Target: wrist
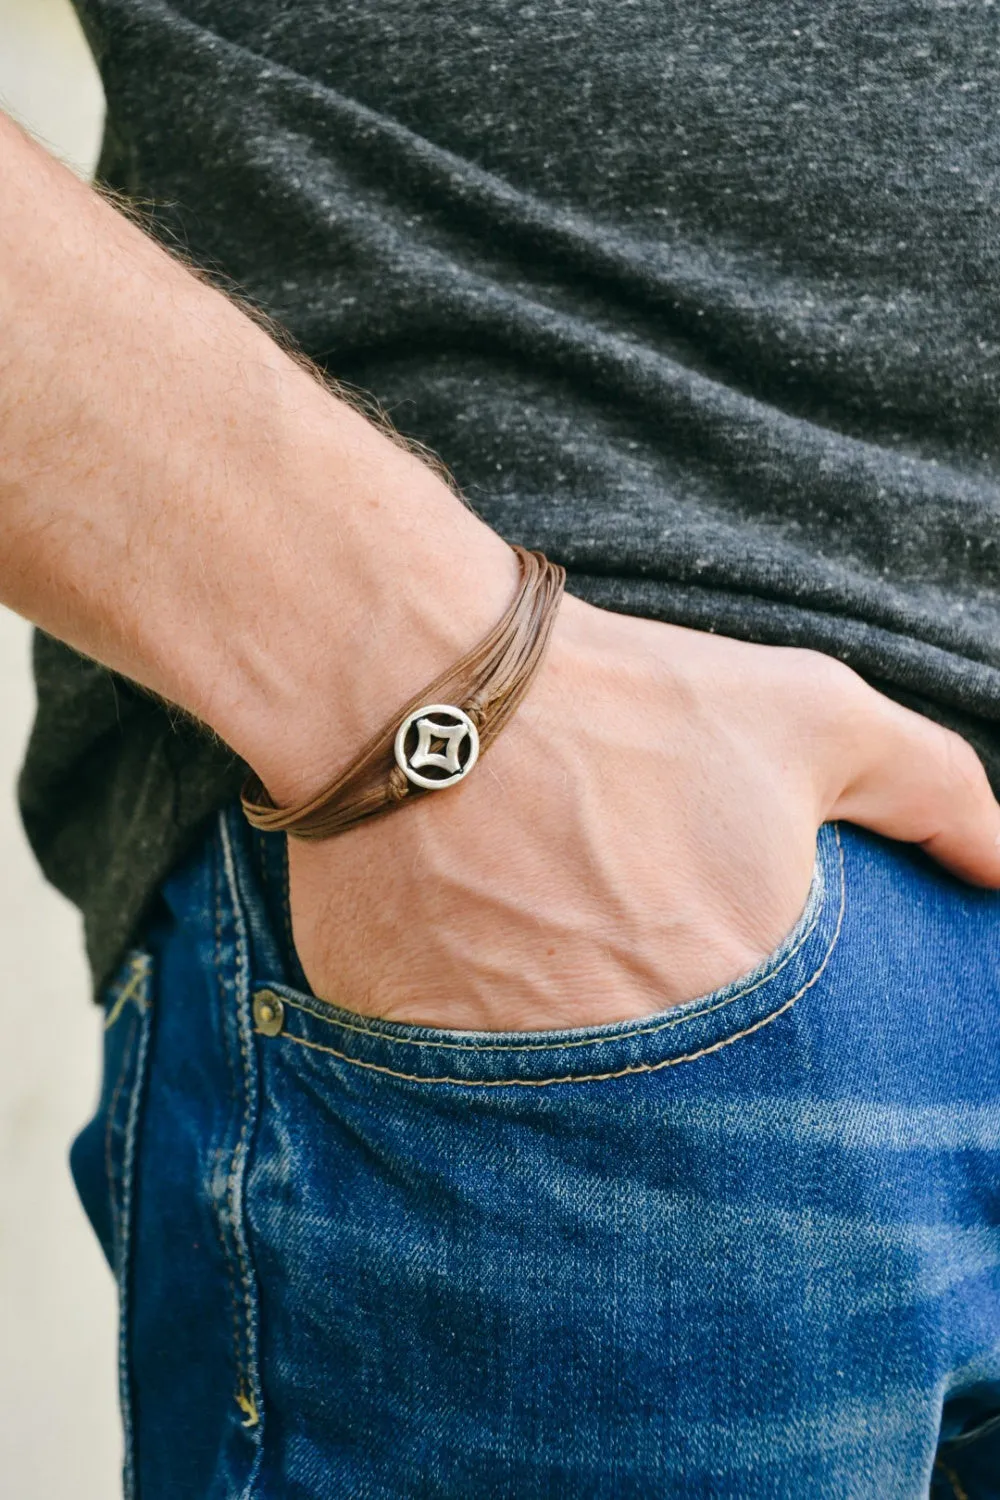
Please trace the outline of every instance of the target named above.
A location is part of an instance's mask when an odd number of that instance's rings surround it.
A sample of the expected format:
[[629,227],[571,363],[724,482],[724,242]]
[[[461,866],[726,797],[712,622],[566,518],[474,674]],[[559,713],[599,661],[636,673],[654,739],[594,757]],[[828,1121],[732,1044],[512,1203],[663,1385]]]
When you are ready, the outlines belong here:
[[465,508],[435,473],[327,390],[225,297],[186,270],[0,117],[3,262],[0,309],[8,315],[2,360],[0,487],[11,545],[0,569],[0,598],[49,632],[195,715],[222,736],[282,800],[324,783],[391,711],[487,630],[511,598],[517,568],[507,546]]
[[198,713],[252,766],[279,805],[307,797],[327,783],[394,711],[485,635],[507,607],[516,588],[517,564],[509,546],[469,511],[433,471],[351,412],[356,444],[344,442],[344,413],[337,409],[335,443],[328,447],[321,436],[295,449],[308,457],[284,465],[265,501],[248,509],[254,529],[243,567],[248,589],[239,588],[240,602],[224,611],[222,656],[230,664]]

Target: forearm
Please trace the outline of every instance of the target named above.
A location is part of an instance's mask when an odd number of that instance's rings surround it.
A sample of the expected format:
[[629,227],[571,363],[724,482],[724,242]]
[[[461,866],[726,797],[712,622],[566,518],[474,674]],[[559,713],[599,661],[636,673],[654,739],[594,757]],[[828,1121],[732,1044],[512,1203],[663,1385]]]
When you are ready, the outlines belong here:
[[0,504],[6,542],[0,558],[0,599],[77,648],[168,698],[205,721],[254,765],[280,799],[324,780],[400,699],[405,698],[483,634],[509,600],[515,574],[509,552],[429,468],[320,385],[221,293],[201,282],[0,116]]

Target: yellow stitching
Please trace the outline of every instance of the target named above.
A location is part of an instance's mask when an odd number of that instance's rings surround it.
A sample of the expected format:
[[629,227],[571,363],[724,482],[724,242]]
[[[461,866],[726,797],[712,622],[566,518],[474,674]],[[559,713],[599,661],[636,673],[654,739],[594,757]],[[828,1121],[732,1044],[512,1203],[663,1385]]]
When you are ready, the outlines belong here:
[[968,1495],[955,1472],[939,1458],[935,1461],[935,1467],[940,1469],[951,1486],[953,1493],[953,1500],[969,1500]]
[[251,1047],[242,1024],[240,995],[245,993],[250,1010],[250,994],[248,940],[241,905],[232,844],[224,813],[220,819],[220,831],[229,901],[234,915],[236,969],[234,980],[238,1042],[242,1067],[241,1081],[245,1099],[240,1135],[231,1159],[228,1185],[232,1235],[240,1271],[246,1325],[242,1332],[246,1358],[245,1367],[239,1371],[240,1387],[234,1395],[235,1402],[245,1415],[243,1427],[254,1428],[260,1420],[254,1396],[257,1374],[254,1358],[253,1319],[249,1266],[243,1236],[240,1231],[244,1202],[244,1181],[241,1176],[237,1187],[238,1171],[246,1168],[246,1152],[251,1110],[250,1074],[252,1065]]
[[114,1235],[113,1246],[115,1256],[117,1260],[121,1244],[121,1226],[119,1221],[118,1198],[112,1159],[112,1148],[115,1122],[118,1105],[130,1065],[134,1059],[134,1017],[133,1019],[133,1034],[124,1046],[120,1071],[113,1092],[109,1107],[105,1131],[104,1148],[104,1158]]
[[145,1099],[151,1024],[150,1007],[143,1005],[143,1015],[133,1019],[133,1031],[139,1030],[134,1073],[125,1121],[122,1163],[122,1188],[120,1214],[120,1255],[115,1267],[119,1293],[120,1321],[118,1364],[125,1451],[124,1474],[126,1492],[131,1496],[135,1489],[135,1427],[134,1396],[130,1386],[128,1333],[131,1327],[131,1306],[130,1271],[132,1263],[134,1199],[140,1117]]
[[259,1423],[259,1415],[257,1407],[252,1395],[248,1396],[241,1390],[234,1398],[238,1407],[245,1413],[245,1418],[241,1425],[245,1428],[253,1428]]
[[[246,1385],[242,1347],[241,1304],[237,1283],[241,1275],[227,1237],[230,1215],[230,1174],[224,1165],[226,1150],[221,1142],[212,1155],[216,1171],[225,1172],[225,1191],[221,1203],[215,1196],[213,1176],[213,1221],[223,1254],[231,1306],[233,1350],[237,1382],[233,1397],[237,1404]],[[228,997],[222,969],[223,882],[225,877],[218,856],[213,845],[214,927],[214,969],[219,1006],[220,1023],[227,1071],[236,1089],[241,1065],[234,1057],[231,1049],[228,1021]],[[224,814],[220,813],[218,837],[223,847],[223,862],[225,855]],[[231,1235],[235,1245],[235,1226]]]
[[[127,1002],[135,996],[139,987],[148,974],[149,960],[147,955],[136,953],[131,960],[132,972],[105,1020],[104,1031],[110,1030],[118,1020]],[[137,1001],[141,1009],[143,1001]]]
[[[568,1049],[572,1047],[593,1046],[651,1035],[706,1016],[724,1008],[773,980],[800,950],[815,930],[825,907],[825,898],[821,896],[814,917],[795,945],[777,965],[751,984],[724,999],[697,1011],[626,1032],[618,1032],[603,1036],[590,1036],[567,1042],[540,1042],[523,1044],[487,1043],[483,1044],[450,1042],[444,1040],[398,1037],[374,1028],[362,1026],[325,1015],[298,1001],[282,996],[285,1004],[306,1014],[321,1023],[392,1044],[480,1052],[506,1051],[519,1052]],[[842,864],[843,857],[839,829],[833,825]]]
[[806,991],[814,985],[827,967],[841,932],[845,908],[846,895],[841,852],[841,898],[836,927],[823,960],[809,981],[780,1007],[745,1029],[697,1051],[654,1063],[630,1065],[616,1071],[583,1075],[566,1075],[537,1080],[518,1078],[495,1080],[472,1080],[447,1077],[426,1077],[408,1074],[349,1056],[335,1049],[323,1046],[287,1032],[281,1034],[283,1039],[332,1056],[345,1063],[405,1081],[432,1084],[449,1084],[461,1087],[498,1087],[505,1086],[540,1087],[559,1084],[604,1081],[640,1074],[653,1073],[684,1062],[698,1060],[756,1032],[788,1011]]

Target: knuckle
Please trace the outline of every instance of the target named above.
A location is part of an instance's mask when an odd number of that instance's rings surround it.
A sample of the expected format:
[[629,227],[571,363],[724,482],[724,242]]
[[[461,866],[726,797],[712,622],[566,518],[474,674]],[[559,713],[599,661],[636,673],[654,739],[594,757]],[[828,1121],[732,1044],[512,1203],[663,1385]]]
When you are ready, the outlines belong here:
[[810,703],[826,713],[841,714],[847,709],[857,710],[863,707],[866,696],[871,696],[874,692],[852,668],[838,658],[810,649],[796,648],[793,653],[793,670]]
[[988,790],[988,782],[984,768],[978,755],[969,742],[956,732],[941,726],[933,726],[936,731],[937,749],[944,777],[950,789],[980,796]]
[[801,653],[803,669],[807,672],[810,678],[827,686],[834,684],[846,687],[850,684],[861,681],[856,672],[840,659],[825,653],[804,648]]

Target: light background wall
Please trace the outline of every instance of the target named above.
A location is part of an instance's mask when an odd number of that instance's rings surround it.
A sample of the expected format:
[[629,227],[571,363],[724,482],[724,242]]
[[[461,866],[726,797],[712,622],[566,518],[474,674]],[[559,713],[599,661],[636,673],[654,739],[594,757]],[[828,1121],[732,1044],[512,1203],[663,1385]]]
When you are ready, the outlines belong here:
[[[13,1500],[108,1500],[120,1494],[120,1439],[116,1400],[116,1311],[113,1281],[76,1199],[67,1164],[68,1142],[93,1109],[98,1083],[100,1018],[89,1002],[77,915],[43,883],[24,841],[16,815],[14,783],[33,709],[27,625],[0,607],[0,1425],[0,1494]],[[0,103],[85,176],[96,161],[102,114],[101,89],[68,0],[0,0]]]

